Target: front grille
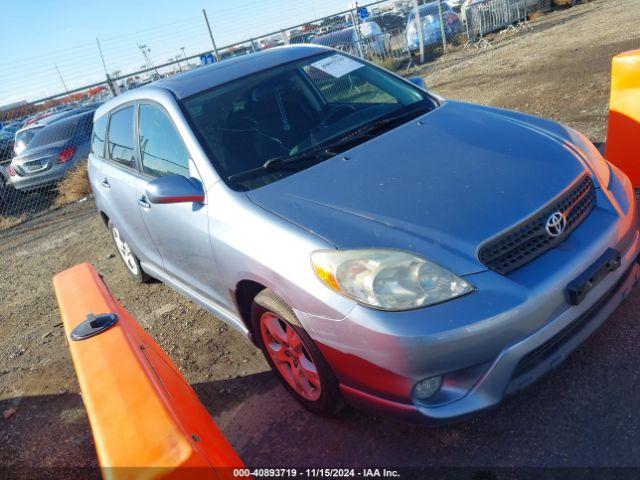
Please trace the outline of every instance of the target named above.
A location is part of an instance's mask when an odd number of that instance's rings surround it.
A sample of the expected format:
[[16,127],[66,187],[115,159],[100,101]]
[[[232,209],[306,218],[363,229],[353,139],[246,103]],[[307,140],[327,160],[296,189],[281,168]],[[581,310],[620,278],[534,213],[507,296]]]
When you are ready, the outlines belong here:
[[570,339],[587,325],[600,311],[617,291],[622,287],[633,267],[633,264],[608,291],[604,295],[579,317],[554,336],[535,349],[523,356],[517,365],[512,378],[517,378],[533,369],[553,354],[561,349]]
[[[489,268],[502,274],[506,274],[524,265],[539,256],[565,239],[588,215],[595,206],[596,202],[595,186],[589,175],[583,175],[569,190],[538,213],[522,222],[507,232],[481,246],[479,253],[479,260]],[[566,229],[562,235],[553,237],[547,233],[545,226],[549,216],[556,212],[561,212],[565,215],[567,222]]]

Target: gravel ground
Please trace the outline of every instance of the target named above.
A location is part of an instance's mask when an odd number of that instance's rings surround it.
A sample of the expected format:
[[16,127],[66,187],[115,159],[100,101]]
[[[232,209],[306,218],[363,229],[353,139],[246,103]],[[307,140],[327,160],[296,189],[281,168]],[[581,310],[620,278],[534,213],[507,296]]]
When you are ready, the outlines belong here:
[[[64,469],[96,465],[91,435],[63,334],[50,280],[55,273],[82,261],[91,261],[104,276],[113,293],[171,355],[248,465],[327,465],[516,467],[619,466],[640,467],[640,376],[639,361],[640,327],[637,321],[640,297],[637,289],[604,326],[564,364],[535,387],[513,397],[495,411],[466,422],[438,428],[400,423],[348,409],[335,419],[318,418],[302,410],[275,381],[257,350],[211,315],[159,283],[136,287],[129,281],[107,233],[88,201],[52,211],[0,235],[0,305],[0,411],[16,409],[8,419],[0,417],[0,476],[9,471],[1,467],[43,467],[55,477],[75,475]],[[599,0],[564,11],[554,12],[513,38],[503,38],[488,50],[452,53],[419,70],[431,88],[444,96],[511,108],[560,120],[587,133],[595,142],[605,140],[610,57],[619,51],[640,47],[640,2],[636,0]]]

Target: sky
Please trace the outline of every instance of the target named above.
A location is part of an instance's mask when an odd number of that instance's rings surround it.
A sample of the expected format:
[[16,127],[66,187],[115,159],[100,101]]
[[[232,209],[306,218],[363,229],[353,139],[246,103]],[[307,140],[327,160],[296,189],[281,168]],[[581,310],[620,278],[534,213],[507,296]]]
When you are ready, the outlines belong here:
[[182,54],[181,46],[188,57],[212,48],[201,10],[206,9],[217,45],[221,46],[341,11],[349,7],[349,0],[182,0],[178,1],[128,0],[111,0],[104,2],[72,0],[14,0],[1,2],[0,10],[3,21],[0,30],[0,105],[23,100],[33,100],[64,91],[63,83],[70,89],[105,80],[105,76],[96,41],[100,41],[108,71],[132,71],[143,66],[144,58],[137,44],[148,45],[153,63],[165,63],[169,58]]

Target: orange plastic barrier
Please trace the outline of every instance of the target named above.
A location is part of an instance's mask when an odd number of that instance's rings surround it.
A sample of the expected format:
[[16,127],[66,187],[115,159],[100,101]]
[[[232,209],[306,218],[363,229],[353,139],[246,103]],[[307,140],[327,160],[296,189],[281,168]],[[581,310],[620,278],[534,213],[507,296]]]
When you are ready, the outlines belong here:
[[[56,275],[53,281],[72,357],[90,422],[104,479],[223,479],[240,478],[233,475],[233,468],[243,468],[242,462],[172,361],[158,345],[113,297],[99,275],[91,265],[83,263]],[[71,331],[91,314],[98,314],[115,313],[119,319],[112,327],[93,337],[78,341],[69,340]]]
[[614,57],[612,63],[610,109],[606,149],[606,158],[626,173],[630,178],[634,188],[640,188],[640,49],[623,53]]

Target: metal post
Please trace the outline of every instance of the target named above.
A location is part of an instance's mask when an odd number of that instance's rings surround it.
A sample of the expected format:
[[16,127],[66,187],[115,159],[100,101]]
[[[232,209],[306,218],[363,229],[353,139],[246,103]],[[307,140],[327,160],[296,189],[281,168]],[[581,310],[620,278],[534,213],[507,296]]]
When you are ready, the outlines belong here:
[[202,10],[205,20],[206,24],[210,38],[213,48],[215,59],[216,57],[216,62],[219,62],[220,60],[219,54],[217,48],[212,32],[207,14],[205,9]]
[[413,0],[413,6],[415,19],[414,20],[416,29],[416,33],[418,37],[419,48],[420,54],[420,64],[424,63],[425,59],[424,41],[422,27],[420,19],[420,15],[419,11],[418,0]]
[[289,45],[289,39],[285,31],[283,30],[279,33],[281,33],[281,36],[284,43],[284,45]]
[[364,53],[362,47],[362,40],[361,36],[360,31],[357,25],[357,20],[358,16],[357,14],[357,10],[351,10],[350,13],[355,33],[356,33],[357,53],[360,58],[364,58]]
[[96,40],[101,60],[104,70],[106,78],[107,84],[114,98],[119,92],[116,84],[115,88],[111,80],[110,76],[107,70],[106,64],[101,47],[101,45],[98,38],[96,38]]
[[66,93],[67,92],[68,94],[69,90],[57,65],[54,65],[55,68],[58,74]]
[[361,44],[363,43],[362,34],[360,27],[360,14],[359,10],[358,1],[356,0],[354,1],[355,15],[356,20],[354,26],[355,27],[358,40]]
[[446,45],[447,45],[445,32],[442,5],[442,0],[438,0],[437,4],[440,22],[440,26],[441,34],[442,39],[443,53],[446,53]]

